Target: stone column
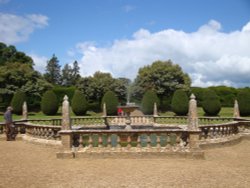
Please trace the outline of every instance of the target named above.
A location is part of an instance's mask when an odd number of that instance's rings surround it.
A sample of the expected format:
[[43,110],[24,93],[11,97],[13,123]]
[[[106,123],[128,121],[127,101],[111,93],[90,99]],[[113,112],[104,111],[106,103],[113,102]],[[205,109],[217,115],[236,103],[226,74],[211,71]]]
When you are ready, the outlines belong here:
[[62,130],[71,130],[71,126],[70,113],[70,106],[69,104],[67,94],[66,96],[65,94],[64,99],[62,106]]
[[195,97],[193,93],[190,97],[189,105],[188,118],[188,130],[199,130],[198,126],[198,122],[197,107],[197,100],[196,102]]
[[158,116],[158,113],[156,101],[154,104],[153,116]]
[[236,118],[240,118],[240,114],[238,102],[239,101],[235,100],[234,105],[234,112],[233,117]]
[[28,118],[28,113],[27,104],[25,100],[22,107],[22,118],[23,120],[27,120]]
[[106,103],[103,103],[103,117],[106,117],[107,116]]

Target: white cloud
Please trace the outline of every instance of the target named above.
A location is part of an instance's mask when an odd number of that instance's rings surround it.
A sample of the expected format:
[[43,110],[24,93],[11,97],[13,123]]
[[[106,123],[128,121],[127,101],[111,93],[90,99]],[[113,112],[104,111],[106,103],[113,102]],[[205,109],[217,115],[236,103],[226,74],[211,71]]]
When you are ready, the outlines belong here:
[[0,41],[4,42],[8,44],[12,44],[25,41],[29,39],[30,34],[37,28],[42,28],[48,25],[48,17],[38,14],[34,14],[23,16],[19,16],[12,14],[8,14],[0,13]]
[[9,0],[0,0],[0,4],[6,4],[11,1]]
[[130,12],[134,10],[136,7],[131,5],[125,5],[124,7],[123,5],[123,10],[126,12]]
[[222,25],[218,22],[214,20],[202,26],[197,31],[190,33],[169,29],[164,30],[154,33],[144,29],[139,30],[133,34],[133,38],[129,40],[115,40],[111,46],[99,48],[92,42],[88,42],[77,44],[75,51],[82,53],[82,58],[78,61],[80,65],[83,76],[91,75],[98,70],[112,73],[116,77],[127,77],[132,79],[136,77],[138,69],[157,60],[166,60],[171,59],[174,63],[178,64],[191,76],[194,86],[199,86],[220,85],[220,84],[236,86],[249,86],[250,74],[250,22],[245,25],[242,29],[233,32],[227,33],[221,31]]
[[48,58],[44,56],[40,56],[36,54],[27,54],[33,59],[35,66],[34,64],[34,69],[38,71],[43,74],[44,73],[45,73],[46,66],[47,64]]

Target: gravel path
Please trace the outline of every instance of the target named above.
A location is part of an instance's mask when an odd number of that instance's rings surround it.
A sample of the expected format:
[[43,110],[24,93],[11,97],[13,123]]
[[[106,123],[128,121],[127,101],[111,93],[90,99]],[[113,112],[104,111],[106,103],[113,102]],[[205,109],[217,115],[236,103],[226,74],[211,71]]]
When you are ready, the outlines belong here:
[[23,188],[40,188],[47,187],[58,188],[65,187],[69,188],[106,187],[134,187],[132,188],[141,187],[198,187],[196,188],[205,187],[234,187],[250,187],[250,141],[246,141],[234,146],[216,149],[206,150],[206,160],[178,159],[98,159],[56,159],[56,149],[50,148],[21,141],[12,142],[0,141],[0,188],[10,188],[14,187]]

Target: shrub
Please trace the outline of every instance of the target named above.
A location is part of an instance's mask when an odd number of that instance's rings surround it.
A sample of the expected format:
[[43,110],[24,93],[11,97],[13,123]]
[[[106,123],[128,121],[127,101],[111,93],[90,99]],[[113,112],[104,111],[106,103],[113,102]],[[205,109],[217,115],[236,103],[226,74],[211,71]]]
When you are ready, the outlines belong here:
[[13,109],[13,113],[18,114],[16,115],[21,115],[22,113],[22,108],[23,104],[26,99],[26,96],[24,92],[18,91],[14,94],[14,95],[11,101],[11,105]]
[[162,98],[160,102],[160,108],[159,109],[164,112],[171,110],[171,105],[172,97],[170,96],[166,96],[162,97]]
[[74,95],[71,102],[72,110],[73,111],[75,115],[79,116],[80,115],[85,115],[87,111],[88,106],[87,101],[84,94],[79,91],[75,91]]
[[46,91],[43,96],[42,99],[41,104],[41,108],[42,112],[46,115],[56,115],[56,114],[58,110],[59,104],[58,106],[58,101],[57,97],[53,91]]
[[114,92],[110,91],[109,91],[105,93],[102,99],[102,103],[101,103],[103,107],[103,104],[106,103],[107,116],[108,115],[117,115],[117,114],[118,98],[116,96]]
[[218,115],[219,111],[220,113],[221,108],[221,104],[219,99],[215,92],[212,90],[206,89],[208,90],[204,91],[202,105],[202,107],[206,115],[210,116],[214,116]]
[[245,116],[246,116],[250,115],[250,91],[244,90],[242,90],[238,92],[237,98],[239,106],[240,114],[240,115]]
[[185,91],[181,90],[176,90],[174,93],[172,100],[171,105],[173,112],[177,115],[187,115],[188,111],[188,104],[189,102],[188,97]]
[[64,96],[67,95],[69,99],[69,101],[71,101],[73,97],[75,92],[75,87],[73,86],[71,87],[57,86],[53,88],[53,91],[56,95],[59,103],[61,104],[63,101]]
[[142,110],[144,114],[149,115],[153,114],[154,104],[156,101],[158,107],[159,105],[159,100],[156,93],[154,91],[150,90],[148,90],[144,95],[142,101]]

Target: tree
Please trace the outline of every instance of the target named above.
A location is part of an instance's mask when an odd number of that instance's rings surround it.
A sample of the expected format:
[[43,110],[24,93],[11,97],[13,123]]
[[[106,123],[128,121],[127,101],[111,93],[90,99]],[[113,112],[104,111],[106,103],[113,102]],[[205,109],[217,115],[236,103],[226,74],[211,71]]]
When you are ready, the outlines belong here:
[[50,90],[51,91],[46,91],[43,96],[42,98],[41,105],[42,112],[46,115],[56,115],[57,112],[59,107],[58,101],[57,97],[54,92]]
[[88,107],[87,101],[84,95],[79,91],[75,91],[74,95],[72,99],[71,106],[72,104],[72,111],[73,111],[75,115],[79,116],[81,115],[85,115],[87,111],[87,107]]
[[22,113],[22,108],[23,104],[26,99],[26,96],[24,92],[20,91],[19,91],[15,93],[13,97],[11,103],[12,108],[13,106],[13,112],[18,115],[21,115]]
[[159,100],[155,92],[151,90],[148,90],[144,95],[142,101],[142,109],[143,113],[147,115],[151,115],[153,114],[154,104],[155,103],[157,103],[157,107],[159,104]]
[[182,115],[180,116],[187,115],[188,111],[188,104],[189,102],[188,97],[185,91],[181,90],[176,90],[174,93],[172,100],[171,105],[173,112],[177,115]]
[[102,99],[102,103],[101,103],[103,107],[104,102],[106,105],[107,115],[116,115],[117,113],[118,99],[115,94],[115,93],[111,91],[107,91],[104,95]]
[[44,77],[49,83],[56,85],[60,85],[61,83],[61,72],[59,62],[56,56],[55,55],[54,53],[52,57],[47,63],[46,70],[46,74],[45,72]]
[[221,108],[221,104],[219,99],[215,92],[213,90],[207,89],[208,90],[204,91],[202,104],[202,107],[206,115],[210,116],[214,116],[218,115],[219,111],[220,113]]
[[174,64],[169,60],[167,61],[157,61],[152,63],[152,64],[139,69],[139,71],[134,83],[133,90],[133,97],[137,98],[137,100],[141,99],[144,93],[148,90],[154,90],[162,102],[162,100],[164,96],[168,96],[168,97],[173,95],[174,91],[178,89],[189,90],[191,82],[191,81],[188,75],[184,73],[179,65],[175,64]]
[[245,116],[246,116],[250,115],[250,90],[246,90],[242,89],[243,90],[240,90],[237,96],[238,103],[239,105],[240,115]]
[[76,84],[80,78],[79,70],[81,69],[79,67],[77,61],[74,61],[73,65],[73,69],[70,65],[66,64],[65,65],[63,69],[62,70],[62,85],[65,86],[69,86],[76,85]]

